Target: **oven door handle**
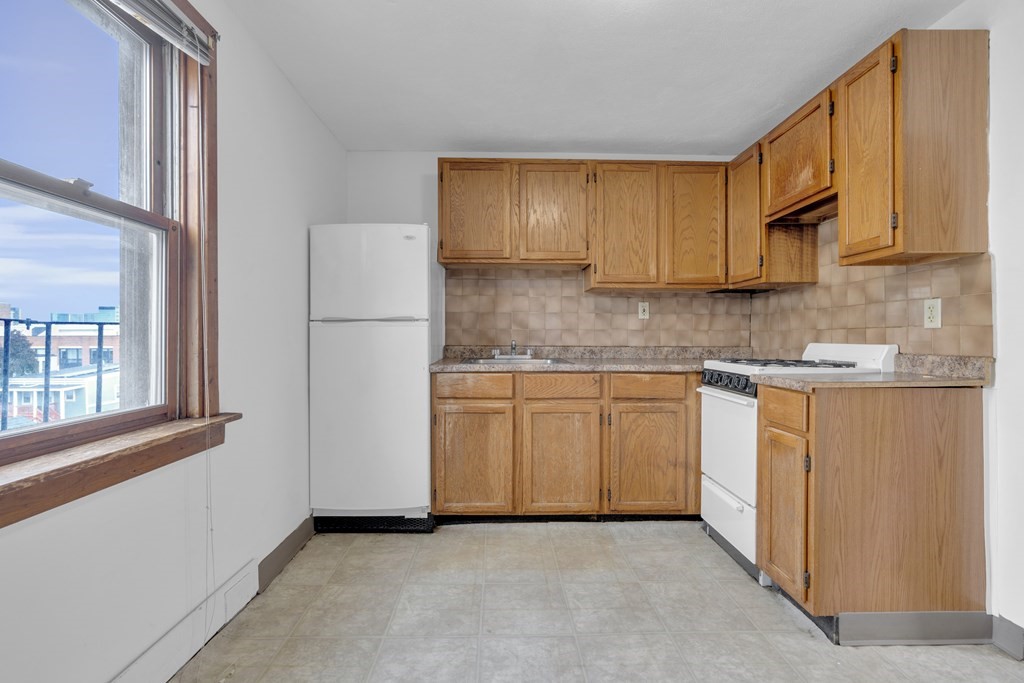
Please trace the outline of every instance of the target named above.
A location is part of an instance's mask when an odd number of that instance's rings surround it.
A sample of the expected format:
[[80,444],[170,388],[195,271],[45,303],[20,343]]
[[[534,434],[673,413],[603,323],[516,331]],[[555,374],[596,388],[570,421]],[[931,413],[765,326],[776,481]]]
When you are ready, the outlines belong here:
[[742,397],[727,393],[723,391],[708,387],[702,387],[697,388],[697,392],[713,398],[719,399],[745,406],[746,407],[752,407],[756,405],[756,399]]
[[707,487],[721,498],[738,512],[743,513],[746,506],[741,500],[732,495],[711,479],[705,476],[704,483]]

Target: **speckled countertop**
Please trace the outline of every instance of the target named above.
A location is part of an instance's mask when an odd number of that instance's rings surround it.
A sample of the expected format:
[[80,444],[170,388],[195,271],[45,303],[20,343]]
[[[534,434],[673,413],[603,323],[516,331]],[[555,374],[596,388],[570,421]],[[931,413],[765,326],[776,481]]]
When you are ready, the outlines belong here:
[[[445,346],[444,359],[430,365],[431,373],[462,372],[653,372],[671,373],[700,372],[706,359],[751,358],[751,347],[531,347],[536,358],[551,358],[566,361],[552,364],[496,363],[469,363],[468,359],[490,357],[492,346]],[[993,385],[994,359],[988,357],[897,354],[895,361],[895,372],[871,374],[798,374],[752,376],[756,383],[807,392],[817,388],[894,387],[975,387]]]
[[432,364],[429,369],[431,373],[448,372],[658,372],[669,373],[698,372],[703,368],[703,360],[713,358],[748,358],[752,355],[750,347],[532,347],[535,357],[560,359],[567,362],[549,364],[507,363],[468,363],[466,359],[490,357],[492,347],[474,346],[445,347],[445,358]]

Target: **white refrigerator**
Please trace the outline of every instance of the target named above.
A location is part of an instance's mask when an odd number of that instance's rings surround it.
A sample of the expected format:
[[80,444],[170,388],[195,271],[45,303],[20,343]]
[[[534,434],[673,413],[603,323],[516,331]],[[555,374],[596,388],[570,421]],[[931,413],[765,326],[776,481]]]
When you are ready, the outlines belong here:
[[440,358],[443,346],[443,300],[444,270],[435,262],[436,233],[425,224],[334,224],[309,227],[310,262],[309,381],[310,418],[310,499],[314,517],[428,517],[430,502],[430,442],[429,363]]

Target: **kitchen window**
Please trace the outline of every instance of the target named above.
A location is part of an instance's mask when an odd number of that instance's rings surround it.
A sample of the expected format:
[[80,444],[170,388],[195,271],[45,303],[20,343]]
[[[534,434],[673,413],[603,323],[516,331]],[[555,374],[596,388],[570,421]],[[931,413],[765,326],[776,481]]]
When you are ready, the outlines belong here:
[[[0,465],[183,418],[217,415],[215,248],[215,32],[188,2],[176,0],[34,0],[30,3],[8,3],[0,12],[0,188],[0,301],[11,317],[0,318],[0,331],[8,344],[8,359],[27,338],[36,372],[0,359]],[[53,403],[64,372],[74,372],[74,384],[88,387],[85,414],[65,418]],[[29,419],[14,420],[14,389],[32,382],[49,401]],[[81,337],[63,349],[60,336],[71,334]],[[75,322],[77,331],[70,333],[61,321]]]

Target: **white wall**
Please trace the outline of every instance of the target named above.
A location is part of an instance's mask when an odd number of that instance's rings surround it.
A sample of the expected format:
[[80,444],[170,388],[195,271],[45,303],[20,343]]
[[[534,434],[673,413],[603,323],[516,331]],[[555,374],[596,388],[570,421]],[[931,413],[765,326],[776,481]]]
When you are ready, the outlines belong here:
[[1021,87],[1021,70],[1024,64],[1024,4],[1019,0],[969,0],[937,23],[934,28],[981,28],[990,30],[990,184],[989,207],[990,250],[993,254],[996,384],[986,391],[988,458],[988,526],[991,584],[991,611],[1024,627],[1024,585],[1019,576],[1024,563],[1024,534],[1021,529],[1024,512],[1024,460],[1022,449],[1024,438],[1019,387],[1024,386],[1024,356],[1020,353],[1024,330],[1024,310],[1013,298],[1024,289],[1024,223],[1020,195],[1024,182],[1024,128],[1020,125],[1024,102],[1024,91]]
[[[244,412],[244,420],[228,425],[225,445],[0,530],[0,679],[15,681],[108,681],[130,666],[124,680],[164,681],[254,592],[254,567],[309,514],[307,439],[307,224],[345,220],[345,153],[221,0],[192,0],[223,36],[219,49],[220,217],[220,378],[222,410]],[[240,588],[211,608],[194,612],[217,589],[241,579]]]

